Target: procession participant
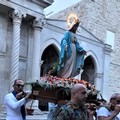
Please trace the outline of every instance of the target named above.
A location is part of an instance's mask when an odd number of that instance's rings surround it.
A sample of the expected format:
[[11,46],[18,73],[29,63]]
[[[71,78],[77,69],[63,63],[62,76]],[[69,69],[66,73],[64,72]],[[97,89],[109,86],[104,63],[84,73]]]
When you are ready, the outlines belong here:
[[23,89],[24,85],[24,84],[23,80],[19,79],[18,79],[14,81],[13,88],[14,90],[10,93],[8,93],[5,97],[4,101],[6,108],[7,116],[6,120],[26,120],[26,117],[25,104],[29,97],[30,97],[31,93],[26,93],[28,94],[24,93]]
[[120,109],[120,94],[116,93],[115,93],[110,97],[110,101],[108,105],[109,106],[104,106],[99,109],[97,113],[98,119],[99,120],[120,120],[120,113],[119,115]]
[[75,84],[72,89],[71,92],[71,98],[70,102],[62,107],[61,108],[57,115],[57,119],[55,120],[93,120],[94,118],[94,116],[95,110],[87,109],[86,104],[85,106],[86,101],[85,103],[87,96],[87,91],[86,87],[82,84]]

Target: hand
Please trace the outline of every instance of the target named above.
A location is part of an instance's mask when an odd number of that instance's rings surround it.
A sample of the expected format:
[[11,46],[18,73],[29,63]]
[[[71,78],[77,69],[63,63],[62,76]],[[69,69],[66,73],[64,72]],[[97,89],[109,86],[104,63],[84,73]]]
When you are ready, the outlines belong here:
[[76,37],[74,37],[74,43],[78,42],[77,41]]
[[87,52],[84,50],[83,50],[79,53],[86,55]]
[[69,50],[68,49],[68,45],[65,46],[65,51]]
[[20,93],[16,94],[16,98],[19,99],[22,97],[23,93],[24,92],[18,92]]
[[83,49],[83,53],[85,56],[87,52],[84,50]]
[[88,109],[89,116],[89,120],[93,120],[93,116],[95,115],[96,111],[97,110],[92,110]]
[[30,98],[31,94],[32,93],[26,93],[25,99],[26,99]]
[[120,105],[116,105],[114,111],[114,113],[119,114],[120,110]]

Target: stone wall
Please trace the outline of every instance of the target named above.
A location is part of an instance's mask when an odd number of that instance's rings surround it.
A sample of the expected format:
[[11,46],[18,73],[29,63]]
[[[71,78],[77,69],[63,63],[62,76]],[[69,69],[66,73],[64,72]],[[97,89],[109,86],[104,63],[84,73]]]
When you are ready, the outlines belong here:
[[[11,80],[10,81],[11,65],[11,60],[18,56],[17,59],[19,61],[18,64],[13,63],[14,68],[13,69],[17,68],[17,77],[22,79],[26,82],[27,80],[31,80],[32,74],[31,75],[32,71],[33,45],[33,37],[34,31],[33,26],[33,22],[35,18],[37,18],[38,22],[40,18],[44,18],[44,16],[43,12],[44,8],[52,4],[53,0],[45,0],[47,1],[42,0],[38,2],[37,1],[15,0],[0,0],[0,114],[4,109],[4,95],[10,92],[10,87],[12,87],[11,81],[12,82],[14,82],[15,77]],[[17,46],[18,50],[17,48],[16,50],[18,54],[17,55],[13,53],[12,50],[13,44],[12,44],[15,39],[14,47],[15,46]],[[20,38],[20,48],[19,45],[19,36]],[[20,19],[22,16],[22,22],[20,21]],[[14,55],[12,58],[12,52]],[[20,49],[20,55],[19,52],[19,47]],[[19,31],[20,29],[20,33],[19,35]],[[19,24],[20,22],[21,22],[21,24]],[[14,71],[13,75],[15,73]],[[14,16],[13,14],[14,12]]]
[[81,25],[98,38],[105,43],[107,30],[111,31],[111,32],[115,33],[115,38],[114,49],[111,55],[110,70],[110,76],[108,85],[109,87],[108,94],[110,94],[114,92],[119,92],[120,80],[120,75],[119,77],[120,69],[120,28],[119,30],[120,26],[120,0],[93,0],[95,1],[89,0],[81,0],[80,2],[60,12],[53,16],[51,17],[57,19],[61,19],[65,20],[70,13],[77,13],[77,14],[80,19],[81,23]]
[[3,102],[4,94],[6,92],[8,92],[9,84],[8,77],[9,79],[9,72],[10,68],[9,64],[10,60],[9,62],[9,55],[10,57],[9,52],[11,51],[8,46],[9,46],[9,40],[11,39],[9,35],[10,35],[9,32],[11,31],[8,31],[9,27],[9,21],[8,23],[7,13],[2,13],[4,12],[0,11],[0,92],[1,90],[0,95],[0,104],[4,103]]
[[[4,103],[4,95],[10,91],[10,79],[11,61],[11,57],[13,33],[13,22],[11,18],[9,17],[8,13],[7,13],[0,11],[0,92],[0,105]],[[19,67],[19,78],[23,79],[24,80],[29,80],[27,79],[31,78],[31,58],[32,44],[33,46],[32,41],[33,37],[29,37],[29,31],[31,31],[31,29],[28,24],[25,23],[25,21],[22,22],[21,30],[21,34],[20,49],[20,55],[19,62],[20,60]],[[31,51],[28,52],[28,51],[31,47]],[[30,39],[30,44],[28,47],[29,41]],[[27,77],[25,76],[29,76],[29,78]],[[27,60],[30,59],[29,61]],[[29,66],[30,68],[27,67]]]

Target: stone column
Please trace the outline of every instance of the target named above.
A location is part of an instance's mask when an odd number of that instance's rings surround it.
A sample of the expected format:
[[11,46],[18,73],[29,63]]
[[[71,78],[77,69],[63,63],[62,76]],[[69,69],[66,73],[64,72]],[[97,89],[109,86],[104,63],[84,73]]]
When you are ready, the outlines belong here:
[[77,79],[81,80],[81,76],[84,70],[82,68],[80,71],[79,78]]
[[81,80],[81,76],[84,70],[82,69],[81,69],[79,74],[73,78]]
[[20,47],[20,30],[21,22],[23,15],[19,12],[15,11],[12,13],[13,23],[13,36],[12,49],[11,62],[11,66],[10,81],[10,92],[13,88],[12,87],[15,79],[18,79],[19,71],[19,61]]
[[[100,91],[101,92],[102,88],[102,86],[103,80],[102,82],[103,74],[101,73],[95,73],[94,79],[95,77],[95,83],[96,89]],[[102,94],[100,93],[97,97],[100,98],[101,98],[100,94]]]
[[[40,71],[39,71],[40,75],[41,75],[41,68],[44,61],[43,60],[40,60],[40,62],[39,62]],[[41,76],[40,77],[41,77]]]
[[41,41],[41,31],[43,26],[43,22],[41,18],[40,20],[34,20],[34,25],[33,23],[34,31],[34,41],[33,45],[34,43],[33,48],[33,57],[32,72],[32,81],[35,81],[40,79],[40,68],[41,70],[40,65],[40,49],[41,43],[40,45]]
[[103,84],[102,93],[103,97],[107,100],[109,96],[108,92],[109,90],[108,89],[109,77],[110,63],[110,57],[111,51],[112,53],[111,45],[105,44],[104,47],[104,61],[103,74]]
[[[41,33],[43,25],[43,20],[41,19],[38,20],[34,20],[34,25],[33,23],[34,31],[34,40],[33,45],[34,43],[33,48],[33,57],[32,72],[32,81],[35,81],[40,79],[40,71],[41,67],[40,62],[41,61],[40,58],[41,60],[40,55],[41,40]],[[38,100],[34,100],[34,102],[32,103],[34,103],[32,107],[34,110],[34,114],[39,114],[40,112],[38,105]]]

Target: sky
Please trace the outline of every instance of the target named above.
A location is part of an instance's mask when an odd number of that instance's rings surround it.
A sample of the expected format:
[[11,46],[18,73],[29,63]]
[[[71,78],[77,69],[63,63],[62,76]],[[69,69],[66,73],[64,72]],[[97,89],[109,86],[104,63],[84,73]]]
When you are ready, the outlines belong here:
[[75,4],[81,0],[54,0],[53,4],[44,10],[45,15],[47,16],[45,17],[49,17],[49,16],[54,14],[62,10]]

